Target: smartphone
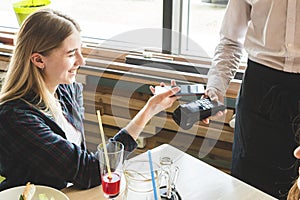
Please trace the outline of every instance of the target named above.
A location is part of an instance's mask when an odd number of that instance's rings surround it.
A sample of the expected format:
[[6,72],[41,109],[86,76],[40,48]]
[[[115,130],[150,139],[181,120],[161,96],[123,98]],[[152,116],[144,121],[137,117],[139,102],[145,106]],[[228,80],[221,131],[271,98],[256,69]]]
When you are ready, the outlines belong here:
[[[203,84],[195,84],[191,85],[176,85],[182,89],[177,93],[174,95],[178,96],[188,96],[199,95],[203,95],[205,91],[205,88]],[[174,86],[163,86],[165,87],[160,86],[156,86],[155,89],[155,94],[159,94],[165,92],[167,90],[171,89],[171,87],[176,87]]]

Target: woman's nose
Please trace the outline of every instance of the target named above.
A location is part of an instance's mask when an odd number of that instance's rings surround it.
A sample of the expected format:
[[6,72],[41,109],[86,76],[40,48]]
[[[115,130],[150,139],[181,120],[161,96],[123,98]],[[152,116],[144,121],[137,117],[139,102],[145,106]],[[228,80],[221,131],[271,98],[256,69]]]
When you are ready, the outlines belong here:
[[75,63],[81,66],[84,66],[86,64],[86,60],[83,56],[81,52],[77,52],[77,63]]

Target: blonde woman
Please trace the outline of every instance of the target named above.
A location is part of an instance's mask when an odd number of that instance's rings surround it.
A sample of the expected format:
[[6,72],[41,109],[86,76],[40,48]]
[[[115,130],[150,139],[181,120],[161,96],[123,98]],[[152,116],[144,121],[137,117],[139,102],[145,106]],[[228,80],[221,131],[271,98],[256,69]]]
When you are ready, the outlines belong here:
[[[22,25],[18,34],[15,48],[1,92],[0,99],[0,174],[7,179],[0,184],[0,191],[15,186],[24,185],[28,182],[50,186],[60,189],[65,187],[69,182],[80,188],[89,188],[100,184],[99,165],[95,155],[87,151],[85,143],[83,124],[83,105],[81,85],[75,82],[75,77],[79,67],[85,64],[81,51],[81,44],[80,27],[73,19],[61,13],[51,10],[40,10],[27,18]],[[173,95],[180,90],[177,86],[164,93],[151,97],[142,109],[127,126],[118,132],[111,140],[117,140],[123,143],[126,151],[133,151],[137,145],[135,140],[147,122],[157,113],[171,106],[176,99]],[[155,92],[152,86],[150,91]]]

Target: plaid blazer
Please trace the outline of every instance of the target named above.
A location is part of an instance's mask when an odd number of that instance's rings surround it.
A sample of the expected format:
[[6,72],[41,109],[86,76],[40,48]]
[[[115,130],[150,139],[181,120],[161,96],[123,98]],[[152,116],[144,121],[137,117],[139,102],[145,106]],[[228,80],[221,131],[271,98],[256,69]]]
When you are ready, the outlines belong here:
[[[79,188],[89,188],[101,184],[98,159],[94,153],[88,151],[85,144],[83,122],[84,113],[82,93],[82,85],[75,83],[73,84],[65,84],[59,85],[57,92],[60,103],[65,117],[75,128],[81,132],[83,140],[81,146],[77,146],[67,140],[64,132],[50,115],[45,114],[28,102],[34,103],[34,93],[30,94],[22,99],[13,100],[0,105],[0,174],[7,179],[0,184],[0,191],[12,187],[20,185],[24,185],[29,181],[35,184],[45,185],[60,189],[64,188],[69,181]],[[133,151],[137,145],[133,138],[129,135],[125,129],[121,129],[111,140],[117,140],[123,143],[127,152]]]

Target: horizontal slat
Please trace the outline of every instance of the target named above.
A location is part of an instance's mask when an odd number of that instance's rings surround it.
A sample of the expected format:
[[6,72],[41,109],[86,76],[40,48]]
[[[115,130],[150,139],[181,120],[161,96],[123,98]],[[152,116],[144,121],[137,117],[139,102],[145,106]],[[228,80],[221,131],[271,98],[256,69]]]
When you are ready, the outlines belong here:
[[4,44],[0,44],[0,52],[9,53],[8,55],[11,55],[13,53],[14,47],[15,46]]
[[[102,115],[101,117],[102,123],[106,125],[113,126],[121,128],[126,126],[130,121],[129,119],[120,118],[112,116],[106,115]],[[98,123],[97,117],[95,114],[85,113],[85,120],[96,123]],[[153,135],[154,133],[155,135],[155,127],[147,126],[142,131]]]
[[1,33],[0,31],[0,43],[11,45],[15,44],[14,43],[15,37],[16,39],[15,35],[6,33]]
[[[111,69],[120,71],[133,73],[138,74],[142,74],[160,77],[162,77],[181,80],[185,80],[197,83],[206,83],[207,80],[206,75],[197,74],[193,73],[183,72],[170,70],[147,67],[122,63],[112,62],[103,60],[95,59],[87,59],[86,61],[87,65],[91,70],[95,66],[94,70],[97,70],[97,68],[107,69]],[[86,67],[81,67],[84,68]]]

